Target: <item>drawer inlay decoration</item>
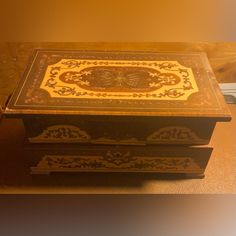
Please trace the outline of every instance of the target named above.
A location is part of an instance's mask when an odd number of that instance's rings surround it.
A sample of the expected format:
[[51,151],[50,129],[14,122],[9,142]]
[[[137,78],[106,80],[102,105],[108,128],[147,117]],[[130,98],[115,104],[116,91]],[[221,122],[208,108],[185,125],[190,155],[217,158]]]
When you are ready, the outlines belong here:
[[93,135],[83,130],[76,126],[70,125],[55,125],[45,128],[42,133],[37,136],[28,138],[31,143],[42,143],[46,142],[51,143],[55,142],[56,143],[79,143],[83,142],[98,144],[111,144],[134,145],[140,145],[153,144],[168,143],[172,142],[177,143],[187,142],[188,143],[193,141],[198,142],[206,142],[207,140],[202,139],[199,137],[189,128],[180,126],[166,127],[161,128],[151,134],[147,136],[146,140],[144,139],[139,139],[136,137],[131,138],[127,138],[119,136],[114,135],[113,137],[105,137],[93,138]]
[[142,172],[149,171],[168,172],[166,171],[175,172],[198,171],[201,169],[197,163],[195,163],[193,159],[189,157],[156,157],[136,156],[132,156],[129,151],[122,152],[116,151],[107,151],[104,156],[76,155],[47,155],[43,157],[36,167],[31,168],[32,172],[57,171],[128,171],[137,171]]
[[90,136],[84,131],[80,130],[78,127],[70,125],[55,125],[47,128],[39,135],[35,137],[29,138],[30,142],[68,142],[68,140],[71,142],[87,142],[90,140]]
[[165,127],[158,130],[147,137],[147,142],[150,143],[162,142],[167,142],[167,143],[172,141],[177,142],[185,142],[198,141],[200,142],[205,141],[199,137],[190,129],[186,127],[176,126],[172,126],[174,127]]

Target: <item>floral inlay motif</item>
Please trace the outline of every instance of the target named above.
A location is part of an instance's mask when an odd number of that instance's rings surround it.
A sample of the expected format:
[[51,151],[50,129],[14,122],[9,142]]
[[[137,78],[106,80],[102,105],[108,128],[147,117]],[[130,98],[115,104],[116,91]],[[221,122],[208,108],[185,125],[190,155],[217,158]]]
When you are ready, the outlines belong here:
[[38,142],[36,143],[45,142],[58,142],[63,143],[63,142],[67,143],[68,141],[71,142],[88,142],[90,139],[90,137],[86,132],[75,126],[69,125],[52,125],[54,126],[47,127],[47,128],[43,130],[43,132],[39,135],[38,136],[29,138],[30,142]]
[[171,100],[175,99],[182,100],[186,100],[192,94],[198,92],[198,88],[191,68],[188,68],[181,65],[176,61],[131,61],[127,60],[123,61],[119,60],[90,60],[68,59],[63,59],[56,63],[48,66],[40,88],[47,91],[51,97],[76,98],[88,98],[115,99],[132,99]]
[[154,157],[136,156],[132,156],[129,151],[121,152],[117,152],[107,151],[107,153],[103,156],[68,155],[47,155],[43,157],[36,167],[31,168],[32,171],[71,171],[119,171],[153,171],[164,172],[168,171],[172,172],[180,172],[191,171],[195,170],[198,171],[202,168],[190,157]]

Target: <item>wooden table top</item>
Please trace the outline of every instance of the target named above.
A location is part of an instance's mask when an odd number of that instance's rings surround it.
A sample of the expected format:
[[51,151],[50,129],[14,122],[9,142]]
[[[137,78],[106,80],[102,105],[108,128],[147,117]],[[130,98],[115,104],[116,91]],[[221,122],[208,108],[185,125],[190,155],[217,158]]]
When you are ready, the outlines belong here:
[[[229,107],[232,113],[233,118],[231,122],[217,124],[211,142],[214,150],[205,173],[206,175],[204,179],[177,179],[172,177],[164,178],[154,174],[98,174],[94,173],[56,174],[46,179],[33,179],[29,173],[28,167],[24,163],[24,158],[22,155],[22,146],[24,134],[23,126],[21,120],[7,119],[2,119],[0,126],[0,146],[1,150],[0,161],[0,193],[236,193],[236,105],[232,103]],[[231,82],[236,82],[236,43],[202,43],[129,43],[125,44],[121,43],[10,43],[0,44],[0,83],[1,87],[0,100],[2,107],[21,76],[29,56],[34,48],[52,48],[83,49],[87,48],[94,49],[144,50],[167,51],[205,51],[218,81],[226,83]]]

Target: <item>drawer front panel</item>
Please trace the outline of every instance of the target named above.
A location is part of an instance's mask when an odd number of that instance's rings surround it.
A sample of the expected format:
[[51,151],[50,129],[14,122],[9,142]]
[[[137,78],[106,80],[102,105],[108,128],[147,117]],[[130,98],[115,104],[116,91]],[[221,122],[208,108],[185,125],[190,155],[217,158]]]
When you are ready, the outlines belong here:
[[36,147],[32,149],[32,147],[28,149],[29,160],[33,160],[31,167],[32,174],[35,174],[49,172],[47,173],[56,172],[147,172],[170,173],[203,173],[211,154],[212,148],[198,148],[173,146],[169,147],[162,146],[153,148],[151,147],[148,148],[131,146],[105,146],[77,147],[73,148],[67,147],[63,148],[54,146],[49,149],[45,148],[40,149]]

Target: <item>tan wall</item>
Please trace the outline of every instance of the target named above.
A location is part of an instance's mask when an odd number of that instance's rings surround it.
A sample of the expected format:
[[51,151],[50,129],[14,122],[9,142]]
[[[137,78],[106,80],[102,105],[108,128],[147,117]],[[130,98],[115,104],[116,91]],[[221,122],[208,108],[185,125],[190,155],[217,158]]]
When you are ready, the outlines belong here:
[[108,1],[102,0],[52,0],[48,1],[44,0],[13,0],[5,1],[1,0],[0,13],[0,21],[1,37],[6,41],[235,41],[236,37],[236,31],[235,27],[236,17],[235,11],[236,7],[236,1],[232,0],[118,0],[112,0]]

